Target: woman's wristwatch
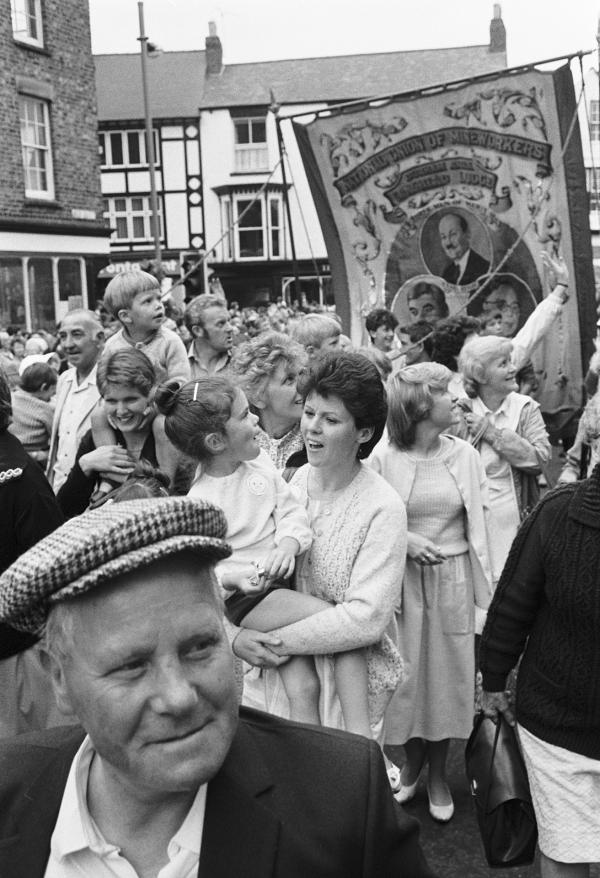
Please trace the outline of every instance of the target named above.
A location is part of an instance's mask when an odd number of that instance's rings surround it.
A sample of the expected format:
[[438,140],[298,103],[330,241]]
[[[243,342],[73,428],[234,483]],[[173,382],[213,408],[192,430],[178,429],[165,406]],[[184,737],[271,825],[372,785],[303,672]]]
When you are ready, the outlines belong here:
[[568,284],[559,281],[556,285],[556,289],[562,288],[561,294],[563,305],[567,301],[569,297],[567,292],[568,288]]

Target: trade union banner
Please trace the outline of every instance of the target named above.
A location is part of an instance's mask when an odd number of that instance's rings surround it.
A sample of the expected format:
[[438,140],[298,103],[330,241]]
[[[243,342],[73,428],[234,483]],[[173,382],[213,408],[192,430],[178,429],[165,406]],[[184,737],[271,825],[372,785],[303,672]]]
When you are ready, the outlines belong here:
[[551,287],[540,255],[545,250],[565,258],[571,277],[570,299],[531,359],[539,382],[538,398],[547,413],[574,410],[581,404],[582,366],[590,357],[596,321],[588,204],[575,96],[569,65],[547,73],[530,66],[514,72],[409,94],[332,107],[305,118],[296,116],[292,122],[318,211],[328,251],[337,308],[355,343],[364,342],[364,317],[374,307],[390,307],[401,324],[463,312],[497,325],[500,334],[514,337]]

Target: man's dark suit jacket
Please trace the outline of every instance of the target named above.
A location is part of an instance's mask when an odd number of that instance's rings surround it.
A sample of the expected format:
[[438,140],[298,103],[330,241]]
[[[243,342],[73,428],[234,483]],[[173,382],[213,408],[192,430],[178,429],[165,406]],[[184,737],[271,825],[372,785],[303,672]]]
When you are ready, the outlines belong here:
[[[490,263],[478,253],[471,249],[468,258],[463,275],[459,281],[459,285],[466,285],[475,281],[483,275],[488,273],[490,269]],[[458,268],[454,262],[450,262],[445,268],[442,275],[443,279],[450,283],[457,284]]]
[[[392,798],[380,753],[375,743],[358,736],[296,724],[243,708],[237,734],[222,768],[209,783],[199,871],[200,878],[433,878],[418,845],[418,823],[403,812]],[[50,843],[70,766],[84,735],[82,728],[69,727],[23,736],[0,743],[0,877],[5,878],[43,878],[50,850]]]

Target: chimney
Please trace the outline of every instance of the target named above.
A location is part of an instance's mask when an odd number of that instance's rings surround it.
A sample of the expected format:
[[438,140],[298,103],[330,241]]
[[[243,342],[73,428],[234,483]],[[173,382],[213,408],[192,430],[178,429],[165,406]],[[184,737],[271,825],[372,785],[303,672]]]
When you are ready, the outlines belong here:
[[490,23],[490,38],[489,51],[492,53],[506,52],[506,30],[501,15],[501,4],[495,3],[493,7],[493,17]]
[[223,71],[222,54],[222,45],[219,37],[217,34],[215,22],[209,22],[209,35],[205,40],[206,64],[206,75],[218,75]]

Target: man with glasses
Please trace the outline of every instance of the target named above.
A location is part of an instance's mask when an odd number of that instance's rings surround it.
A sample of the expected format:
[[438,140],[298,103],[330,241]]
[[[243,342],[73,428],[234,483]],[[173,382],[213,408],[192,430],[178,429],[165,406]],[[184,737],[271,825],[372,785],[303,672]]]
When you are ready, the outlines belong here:
[[518,330],[521,314],[521,308],[517,293],[514,288],[509,282],[502,280],[483,298],[482,311],[482,316],[485,320],[496,312],[500,312],[501,318],[498,334],[507,338],[512,338]]

